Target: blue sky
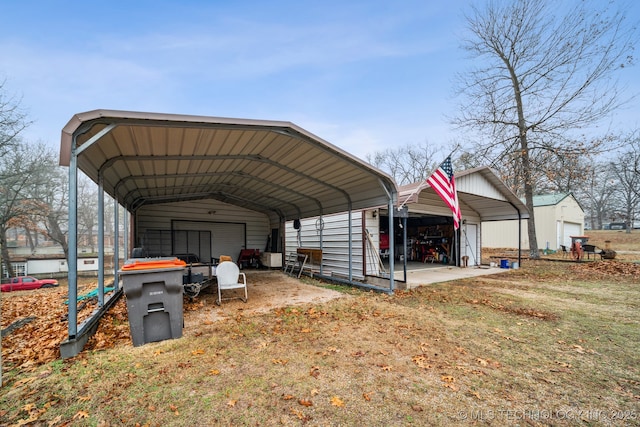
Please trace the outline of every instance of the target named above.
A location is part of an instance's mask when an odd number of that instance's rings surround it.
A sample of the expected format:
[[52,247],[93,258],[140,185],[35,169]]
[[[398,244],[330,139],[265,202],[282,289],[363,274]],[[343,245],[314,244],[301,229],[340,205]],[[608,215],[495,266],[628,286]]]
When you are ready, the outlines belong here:
[[[5,0],[0,6],[0,79],[5,79],[5,91],[22,98],[21,105],[35,122],[23,136],[30,141],[43,141],[58,150],[61,129],[75,113],[96,109],[112,109],[290,121],[358,157],[401,145],[427,142],[444,147],[456,138],[445,116],[454,114],[453,74],[470,66],[459,48],[459,36],[465,31],[462,16],[471,1],[332,1],[112,1],[106,2]],[[617,119],[626,126],[638,126],[639,105],[637,100]],[[640,16],[640,2],[631,2],[630,14]],[[640,88],[637,76],[631,85]]]

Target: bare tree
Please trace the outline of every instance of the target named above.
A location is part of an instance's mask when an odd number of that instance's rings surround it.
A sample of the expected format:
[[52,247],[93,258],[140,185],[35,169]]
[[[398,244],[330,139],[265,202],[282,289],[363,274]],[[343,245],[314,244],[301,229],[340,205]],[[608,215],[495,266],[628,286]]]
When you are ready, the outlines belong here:
[[390,174],[399,185],[403,185],[418,182],[426,179],[444,158],[440,159],[436,158],[438,151],[434,145],[426,143],[419,145],[408,144],[394,149],[389,149],[366,156],[366,160],[372,165]]
[[2,261],[10,277],[14,274],[7,247],[7,231],[12,228],[19,227],[27,227],[33,230],[37,228],[35,220],[41,212],[46,211],[46,206],[39,198],[34,196],[33,189],[44,183],[39,178],[39,171],[46,163],[46,155],[43,151],[42,147],[35,149],[24,144],[20,144],[0,158],[0,244],[2,248]]
[[629,141],[628,149],[619,155],[616,161],[610,164],[610,167],[617,179],[616,197],[619,201],[619,205],[621,209],[620,215],[625,221],[627,234],[632,232],[634,220],[637,212],[640,207],[640,176],[637,172],[640,168],[640,139],[636,138]]
[[463,42],[463,47],[473,59],[475,68],[459,76],[459,92],[464,98],[454,124],[471,130],[482,139],[473,152],[494,166],[512,166],[513,181],[520,183],[530,214],[528,228],[531,258],[539,258],[533,206],[533,197],[546,166],[559,161],[572,164],[574,158],[587,155],[601,148],[606,139],[591,139],[577,133],[584,128],[591,128],[623,103],[618,82],[612,78],[614,72],[631,64],[637,29],[627,25],[623,12],[600,9],[589,1],[579,1],[567,8],[563,17],[557,12],[567,4],[540,0],[489,1],[484,9],[473,7],[467,21],[471,36]]
[[65,168],[61,167],[56,164],[56,156],[50,150],[43,147],[42,150],[43,154],[42,167],[38,170],[37,177],[40,184],[32,190],[34,197],[41,201],[42,207],[35,218],[39,226],[38,231],[54,242],[62,247],[65,257],[68,261],[68,245],[67,241],[68,221],[68,177]]
[[616,180],[613,171],[608,163],[602,162],[598,163],[592,163],[587,169],[583,177],[583,184],[578,190],[576,195],[583,201],[583,208],[585,209],[591,228],[596,229],[602,229],[605,221],[608,220],[613,208],[614,200],[613,196],[616,186]]
[[91,247],[91,251],[95,253],[95,244],[94,233],[97,226],[98,214],[98,189],[95,183],[83,174],[78,176],[78,197],[77,206],[78,224],[79,228],[78,233],[84,237],[84,243]]
[[2,157],[14,148],[19,143],[19,136],[22,131],[29,126],[32,122],[28,120],[26,114],[21,108],[19,100],[12,96],[8,95],[5,88],[6,80],[0,83],[0,157]]

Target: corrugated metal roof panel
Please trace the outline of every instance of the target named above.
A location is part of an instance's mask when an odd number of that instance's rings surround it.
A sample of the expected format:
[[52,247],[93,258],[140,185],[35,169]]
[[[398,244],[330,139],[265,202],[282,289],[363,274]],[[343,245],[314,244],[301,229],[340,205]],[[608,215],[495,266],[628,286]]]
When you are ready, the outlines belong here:
[[75,115],[63,129],[61,144],[61,164],[68,166],[74,137],[79,150],[78,168],[97,183],[101,174],[105,191],[130,211],[146,204],[211,198],[272,215],[287,218],[306,217],[388,204],[389,194],[397,194],[395,183],[390,176],[289,122],[282,122],[105,110],[95,110]]

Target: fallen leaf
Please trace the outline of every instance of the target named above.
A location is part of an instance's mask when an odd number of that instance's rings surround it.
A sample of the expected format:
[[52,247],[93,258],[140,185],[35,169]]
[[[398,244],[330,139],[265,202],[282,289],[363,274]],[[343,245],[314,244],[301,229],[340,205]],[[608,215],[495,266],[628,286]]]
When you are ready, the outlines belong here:
[[479,358],[476,359],[476,360],[480,365],[484,366],[488,366],[489,362],[487,360]]
[[299,399],[298,402],[300,405],[308,407],[313,406],[313,403],[309,400],[303,399]]
[[479,400],[481,400],[480,394],[477,392],[472,391],[468,391],[467,394],[475,397]]
[[432,368],[432,365],[428,363],[428,360],[425,355],[421,354],[422,355],[417,355],[412,357],[412,360],[418,367],[428,369]]
[[372,393],[363,393],[363,398],[367,401],[371,401],[371,397]]
[[30,412],[35,408],[35,404],[31,403],[27,403],[29,404],[25,404],[21,409],[26,412]]
[[82,419],[87,418],[89,417],[89,413],[85,411],[78,411],[73,417],[74,421],[76,419]]
[[[62,419],[62,415],[58,415],[58,416],[49,422],[48,425],[50,427],[54,426],[58,426],[61,423]],[[99,425],[98,423],[98,427],[101,427],[100,423]]]
[[212,376],[219,375],[220,375],[220,371],[216,369],[212,369],[208,371],[209,375],[214,375]]
[[459,387],[452,383],[446,383],[443,385],[445,388],[449,388],[453,390],[454,391],[458,391]]
[[331,398],[331,404],[334,406],[339,407],[343,407],[344,405],[344,403],[339,397],[335,396]]
[[193,351],[192,350],[192,355],[201,355],[205,354],[205,350],[201,349],[197,349]]
[[[290,411],[292,414],[296,415],[296,417],[302,421],[306,421],[310,418],[300,411],[294,408],[291,408]],[[289,424],[285,422],[284,422],[281,424]]]

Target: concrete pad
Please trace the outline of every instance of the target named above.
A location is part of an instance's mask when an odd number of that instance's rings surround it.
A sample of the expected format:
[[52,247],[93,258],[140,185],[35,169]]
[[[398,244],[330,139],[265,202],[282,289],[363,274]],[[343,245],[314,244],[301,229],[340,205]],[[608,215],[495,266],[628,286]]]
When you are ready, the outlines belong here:
[[452,266],[443,266],[441,267],[433,267],[422,269],[416,269],[407,271],[407,288],[409,289],[428,284],[475,277],[509,272],[510,269],[495,267],[484,266],[478,267],[469,267],[465,268]]

